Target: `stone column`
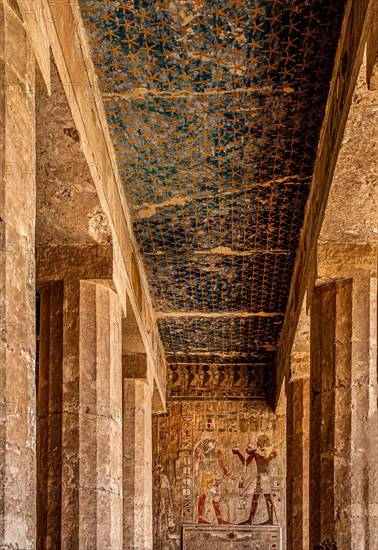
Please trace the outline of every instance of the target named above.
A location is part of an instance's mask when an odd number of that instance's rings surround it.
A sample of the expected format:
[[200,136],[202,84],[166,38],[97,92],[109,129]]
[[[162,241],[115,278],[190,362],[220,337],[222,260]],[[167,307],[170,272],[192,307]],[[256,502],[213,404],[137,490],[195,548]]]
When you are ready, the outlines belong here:
[[124,550],[153,550],[152,502],[152,389],[147,380],[147,367],[145,354],[129,353],[123,355],[123,467],[124,517],[123,524]]
[[[344,491],[343,504],[349,498],[350,512],[350,541],[345,543],[345,548],[369,548],[377,545],[378,521],[377,517],[378,501],[378,469],[377,462],[378,440],[377,401],[377,295],[377,245],[371,242],[357,243],[322,242],[318,247],[318,273],[321,278],[331,277],[335,280],[348,277],[351,281],[352,293],[349,317],[351,326],[350,409],[350,434],[346,433],[350,456],[350,498]],[[344,193],[344,187],[340,179],[340,193]],[[345,316],[339,320],[345,327],[346,321]],[[343,204],[349,206],[349,202],[344,199]],[[363,240],[369,238],[368,234],[364,235]],[[342,539],[336,541],[342,546]],[[345,211],[346,218],[350,212]]]
[[377,280],[368,273],[354,273],[353,280],[352,319],[352,344],[351,401],[352,405],[351,416],[351,530],[352,548],[369,548],[378,545],[378,469],[377,465],[378,447],[377,394],[377,334],[376,330],[377,316]]
[[56,548],[60,548],[62,478],[62,427],[63,337],[63,282],[59,281],[47,285],[40,289],[39,294],[40,308],[39,331],[39,353],[37,387],[38,391],[38,440],[37,451],[38,506],[37,523],[37,547],[43,549],[52,545]]
[[347,278],[323,283],[316,286],[313,293],[311,309],[311,398],[310,433],[310,548],[327,541],[336,542],[338,548],[346,549],[351,548],[351,480],[353,472],[351,468],[351,432],[352,402],[351,398],[352,332],[352,281]]
[[287,550],[308,550],[309,546],[308,535],[309,503],[308,487],[309,483],[309,422],[310,400],[310,388],[309,377],[305,378],[294,378],[289,382],[287,390],[287,482],[286,490],[287,498]]
[[8,4],[0,0],[0,324],[1,336],[0,359],[0,547],[30,549],[35,548],[36,515],[35,502],[36,471],[35,448],[35,423],[36,407],[35,384],[35,276],[34,244],[35,222],[35,139],[34,56],[21,20]]
[[121,309],[118,296],[102,281],[67,278],[63,281],[51,283],[41,289],[40,383],[39,388],[40,425],[39,454],[40,458],[39,481],[39,544],[41,548],[120,550],[122,546],[122,441],[121,414],[122,392],[121,337]]

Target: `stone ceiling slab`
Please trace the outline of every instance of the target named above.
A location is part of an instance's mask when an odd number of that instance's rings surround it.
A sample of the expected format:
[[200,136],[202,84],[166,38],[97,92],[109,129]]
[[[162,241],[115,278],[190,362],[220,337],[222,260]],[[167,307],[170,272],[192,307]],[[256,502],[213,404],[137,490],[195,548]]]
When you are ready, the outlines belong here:
[[[252,362],[258,359],[271,363],[282,326],[282,316],[245,318],[245,313],[284,314],[292,271],[312,175],[344,9],[344,0],[326,0],[315,2],[269,0],[202,1],[79,0],[124,188],[133,218],[134,231],[144,261],[156,312],[188,312],[188,316],[165,317],[157,319],[168,360],[185,356],[188,363],[205,353],[211,364],[220,357]],[[215,312],[225,313],[220,317],[208,316]]]

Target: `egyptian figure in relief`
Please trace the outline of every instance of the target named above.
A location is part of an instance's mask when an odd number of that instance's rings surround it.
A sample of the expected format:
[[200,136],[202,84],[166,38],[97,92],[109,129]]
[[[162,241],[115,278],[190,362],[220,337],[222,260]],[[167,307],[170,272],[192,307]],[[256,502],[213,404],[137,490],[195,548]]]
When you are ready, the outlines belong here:
[[257,449],[253,449],[252,445],[248,444],[246,450],[248,457],[244,457],[236,447],[231,451],[238,456],[243,465],[247,466],[255,459],[257,470],[257,476],[253,478],[256,482],[252,499],[249,517],[241,525],[253,524],[253,520],[256,512],[260,495],[263,494],[264,496],[268,513],[268,519],[261,525],[273,525],[274,521],[273,514],[275,513],[275,509],[271,494],[271,486],[269,476],[269,467],[270,463],[278,454],[274,451],[270,451],[271,446],[269,437],[266,435],[260,435],[257,440]]
[[198,524],[208,524],[212,523],[204,518],[205,508],[207,498],[211,499],[213,508],[218,522],[218,524],[226,524],[230,523],[222,519],[219,502],[219,485],[225,477],[231,479],[235,479],[233,475],[229,473],[224,463],[224,456],[221,450],[217,446],[217,442],[213,439],[203,439],[197,446],[194,453],[196,465],[197,474],[196,478],[200,480],[200,494],[198,504]]

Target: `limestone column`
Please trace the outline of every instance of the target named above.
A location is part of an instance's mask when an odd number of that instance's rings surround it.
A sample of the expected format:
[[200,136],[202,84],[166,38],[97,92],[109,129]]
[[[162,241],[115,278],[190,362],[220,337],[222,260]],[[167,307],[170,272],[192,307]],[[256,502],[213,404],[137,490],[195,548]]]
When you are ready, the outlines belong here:
[[35,548],[35,488],[36,484],[35,435],[36,400],[35,393],[35,275],[34,244],[35,222],[35,137],[34,56],[21,21],[9,5],[1,0],[0,5],[0,329],[1,333],[0,360],[0,547],[30,549]]
[[122,549],[122,439],[121,416],[122,395],[121,332],[121,309],[118,296],[107,286],[105,281],[83,280],[68,277],[64,280],[46,285],[41,290],[40,379],[39,389],[40,427],[39,450],[40,461],[39,478],[39,529],[38,536],[40,548],[118,550]]
[[287,482],[286,486],[287,504],[286,512],[287,516],[287,550],[308,550],[309,546],[308,534],[309,502],[308,486],[309,482],[309,424],[310,402],[310,384],[309,377],[303,378],[294,378],[288,383],[287,392]]
[[327,541],[336,542],[338,548],[346,549],[351,548],[351,479],[354,473],[351,468],[352,392],[351,384],[352,348],[352,279],[341,279],[321,283],[314,289],[311,308],[311,398],[310,433],[310,548]]
[[372,277],[368,272],[354,272],[353,277],[352,320],[352,345],[351,356],[352,360],[351,389],[351,486],[351,518],[352,548],[370,548],[378,544],[378,519],[377,515],[378,505],[378,469],[377,465],[378,447],[377,394],[377,292],[376,277]]
[[124,550],[153,550],[152,489],[152,390],[147,378],[147,367],[145,354],[129,353],[123,355],[123,489],[124,495],[123,524]]
[[[350,456],[350,495],[349,499],[350,509],[350,542],[346,544],[345,548],[369,548],[377,545],[378,521],[377,517],[378,501],[378,476],[377,455],[378,451],[377,386],[377,267],[376,261],[377,255],[376,244],[371,242],[363,244],[353,243],[325,242],[325,237],[322,243],[318,245],[318,273],[321,278],[331,277],[334,279],[349,278],[352,282],[351,310],[349,316],[351,327],[351,335],[350,414],[350,432],[348,441]],[[340,181],[340,193],[344,193],[344,187]],[[347,217],[349,213],[341,211],[340,216]],[[360,240],[369,239],[368,233]],[[350,204],[344,200],[344,205]]]

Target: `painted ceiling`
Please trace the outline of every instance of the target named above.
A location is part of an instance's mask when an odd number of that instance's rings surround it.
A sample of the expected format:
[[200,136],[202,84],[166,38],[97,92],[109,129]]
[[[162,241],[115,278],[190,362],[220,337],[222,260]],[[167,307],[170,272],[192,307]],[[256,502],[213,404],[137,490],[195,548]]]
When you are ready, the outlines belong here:
[[286,306],[292,273],[326,103],[345,0],[190,0],[79,0],[96,69],[125,192],[132,215],[135,234],[145,266],[167,360],[175,370],[178,365],[241,365],[266,364],[268,372],[276,351]]

